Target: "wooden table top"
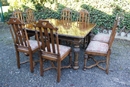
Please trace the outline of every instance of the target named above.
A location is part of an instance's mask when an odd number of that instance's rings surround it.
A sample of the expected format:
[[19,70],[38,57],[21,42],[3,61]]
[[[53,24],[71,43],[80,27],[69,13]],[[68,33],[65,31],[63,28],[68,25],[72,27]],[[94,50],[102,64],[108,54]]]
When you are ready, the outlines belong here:
[[[55,19],[44,19],[46,20],[53,24],[54,26],[58,28],[58,34],[61,35],[70,36],[74,37],[83,38],[96,26],[96,24],[88,23],[72,22],[69,22],[61,20]],[[33,23],[31,24],[27,24],[26,27],[27,28],[31,30],[35,30],[34,26],[33,28]]]

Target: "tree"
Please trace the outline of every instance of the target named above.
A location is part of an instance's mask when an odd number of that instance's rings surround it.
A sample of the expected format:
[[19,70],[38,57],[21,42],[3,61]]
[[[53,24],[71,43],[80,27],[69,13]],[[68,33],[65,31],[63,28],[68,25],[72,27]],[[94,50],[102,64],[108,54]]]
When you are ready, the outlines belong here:
[[1,3],[2,1],[2,5],[5,6],[9,5],[9,3],[7,3],[7,0],[0,0]]

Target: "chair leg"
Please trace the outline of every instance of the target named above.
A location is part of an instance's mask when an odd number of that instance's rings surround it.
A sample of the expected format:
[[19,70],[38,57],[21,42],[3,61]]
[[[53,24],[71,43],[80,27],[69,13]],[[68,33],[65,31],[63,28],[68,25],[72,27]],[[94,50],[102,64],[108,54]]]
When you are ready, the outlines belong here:
[[61,40],[59,38],[59,44],[61,44]]
[[84,56],[84,66],[83,70],[86,70],[87,65],[86,67],[86,65],[88,57],[88,55],[86,53]]
[[110,51],[108,51],[108,54],[106,60],[106,72],[108,75],[109,70],[109,66],[110,56]]
[[83,40],[83,48],[86,48],[88,43],[87,44],[88,40],[87,42],[88,38],[87,35]]
[[44,68],[43,63],[43,59],[44,58],[40,57],[40,75],[43,76],[44,71],[43,66]]
[[86,36],[83,40],[83,48],[85,48],[85,43],[86,41],[85,38],[86,40]]
[[17,62],[17,67],[20,68],[20,59],[19,52],[16,48],[16,52]]
[[57,65],[57,82],[60,82],[61,70],[61,62],[62,61],[58,60]]
[[71,69],[72,61],[72,52],[70,52],[69,57],[69,63]]
[[51,65],[51,67],[55,67],[55,65],[53,61],[50,61]]
[[30,70],[32,74],[34,71],[33,67],[34,69],[33,64],[33,57],[31,52],[29,53],[30,61]]

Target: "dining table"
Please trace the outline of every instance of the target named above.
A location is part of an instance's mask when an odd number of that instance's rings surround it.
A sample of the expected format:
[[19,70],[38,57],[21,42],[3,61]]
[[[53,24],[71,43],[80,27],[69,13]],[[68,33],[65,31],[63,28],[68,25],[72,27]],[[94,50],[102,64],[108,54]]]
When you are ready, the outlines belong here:
[[[74,48],[73,47],[74,53],[74,62],[73,67],[74,69],[78,69],[79,67],[79,65],[78,60],[80,59],[79,56],[80,49],[80,45],[83,39],[86,39],[84,38],[88,37],[88,42],[83,44],[88,44],[90,41],[91,36],[90,35],[91,31],[95,28],[96,24],[94,23],[86,23],[75,21],[73,22],[64,20],[56,19],[43,19],[47,21],[48,21],[54,26],[58,28],[58,36],[60,40],[64,40],[69,41],[71,42]],[[32,26],[38,22],[36,22],[34,23],[27,24],[25,25],[28,35],[33,36],[31,35],[35,35],[35,30],[37,29]]]

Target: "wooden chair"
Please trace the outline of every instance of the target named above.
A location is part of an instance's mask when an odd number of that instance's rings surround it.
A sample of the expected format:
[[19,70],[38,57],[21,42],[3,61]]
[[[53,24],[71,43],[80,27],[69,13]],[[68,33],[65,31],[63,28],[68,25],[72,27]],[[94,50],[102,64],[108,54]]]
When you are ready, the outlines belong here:
[[[64,8],[61,13],[61,19],[63,23],[64,27],[70,27],[71,26],[72,18],[72,13],[71,9],[67,8]],[[62,41],[65,41],[67,45],[68,43],[70,46],[71,42],[67,41],[67,40],[62,38],[61,40],[60,38],[60,45]]]
[[[99,33],[95,35],[92,39],[92,40],[97,41],[108,43],[110,38],[110,35],[109,34]],[[119,16],[117,13],[116,18]],[[113,28],[112,31],[113,32],[114,32]]]
[[[78,24],[81,23],[89,23],[89,12],[87,10],[83,9],[79,11],[79,15],[77,19]],[[87,26],[87,25],[86,24],[86,26]]]
[[[51,25],[48,21],[41,20],[40,19],[38,23],[37,23],[35,27],[38,29],[39,29],[40,37],[39,36],[41,43],[42,41],[42,45],[40,51],[40,75],[43,76],[43,72],[50,69],[55,68],[57,71],[57,82],[61,81],[60,80],[61,72],[61,68],[70,68],[71,66],[71,47],[60,45],[59,44],[58,35],[57,30],[58,32],[58,29]],[[43,59],[50,60],[52,65],[51,67],[44,69],[43,66]],[[69,59],[69,64],[70,65],[66,66],[61,67],[61,63],[68,55],[70,56]],[[57,62],[57,66],[54,65],[52,61],[53,61]],[[39,43],[38,35],[37,33],[36,37],[37,35],[37,40]],[[44,31],[44,35],[43,33]]]
[[34,15],[34,11],[32,9],[28,8],[26,11],[26,22],[29,23],[34,23],[35,21]]
[[[25,12],[26,16],[26,27],[29,28],[33,28],[33,26],[36,22],[34,15],[34,13],[33,9],[28,8],[28,10],[27,8]],[[28,34],[29,38],[35,35],[32,35],[34,34],[28,33]]]
[[61,20],[63,20],[63,22],[64,26],[68,26],[69,27],[72,20],[72,13],[70,9],[68,8],[64,8],[62,11]]
[[68,8],[64,8],[62,11],[61,19],[67,21],[72,21],[72,13],[70,9]]
[[25,22],[23,15],[23,12],[21,10],[17,9],[13,12],[13,15],[11,16],[18,18],[21,22]]
[[[27,63],[25,62],[30,62],[30,71],[32,72],[34,71],[33,60],[33,53],[39,50],[40,47],[39,46],[41,46],[41,42],[38,47],[38,44],[36,40],[28,40],[28,36],[26,31],[24,27],[24,23],[19,20],[20,19],[14,18],[13,17],[9,19],[8,23],[10,26],[10,32],[11,32],[14,43],[15,51],[16,49],[17,64],[18,68],[20,68],[20,64]],[[21,52],[29,54],[29,61],[21,62],[20,61],[20,57],[19,52]]]
[[[86,50],[85,49],[84,62],[84,70],[88,69],[86,68],[91,68],[95,66],[99,67],[100,69],[105,70],[108,75],[109,67],[109,63],[111,51],[112,44],[114,40],[116,32],[117,27],[118,29],[119,22],[119,18],[116,18],[115,23],[114,21],[113,32],[111,34],[110,38],[108,43],[105,43],[97,41],[91,41],[88,46]],[[98,61],[91,56],[102,56],[106,57],[106,60],[98,60]],[[86,65],[88,59],[90,59],[90,58],[96,63],[89,66],[87,66],[87,63]],[[103,62],[106,62],[106,67],[104,68],[98,65]]]
[[[90,19],[89,12],[85,9],[81,9],[83,10],[80,10],[78,15],[77,22],[77,26],[81,27],[82,28],[86,27],[87,25],[88,23],[89,25],[89,17]],[[83,46],[85,49],[85,45],[88,41],[88,36],[86,36],[83,41]],[[82,26],[79,25],[83,24],[82,25]]]

